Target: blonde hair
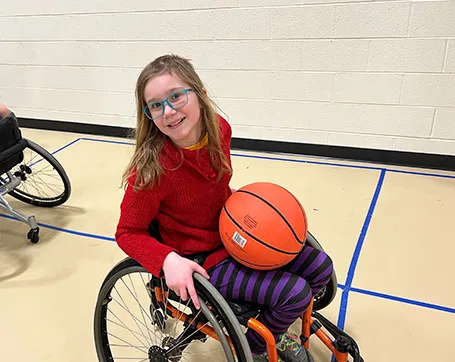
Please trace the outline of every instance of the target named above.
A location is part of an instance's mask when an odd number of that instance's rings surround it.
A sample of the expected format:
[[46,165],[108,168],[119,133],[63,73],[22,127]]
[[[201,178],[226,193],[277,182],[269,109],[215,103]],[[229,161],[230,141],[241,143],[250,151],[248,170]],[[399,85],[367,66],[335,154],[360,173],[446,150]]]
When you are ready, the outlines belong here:
[[[152,186],[159,179],[163,172],[163,168],[159,161],[160,153],[163,147],[166,136],[157,128],[153,121],[149,120],[142,111],[146,104],[144,98],[144,92],[147,82],[154,77],[168,73],[176,75],[193,89],[201,106],[201,118],[203,129],[208,133],[208,148],[212,165],[218,172],[217,182],[221,179],[223,172],[233,172],[221,147],[221,141],[215,103],[207,96],[202,82],[189,60],[176,55],[171,54],[158,57],[144,68],[137,79],[136,86],[137,123],[135,133],[136,142],[134,154],[125,171],[122,178],[122,184],[126,187],[129,178],[134,172],[136,176],[134,189],[143,189],[148,185]],[[180,149],[181,156],[183,161],[183,153]]]

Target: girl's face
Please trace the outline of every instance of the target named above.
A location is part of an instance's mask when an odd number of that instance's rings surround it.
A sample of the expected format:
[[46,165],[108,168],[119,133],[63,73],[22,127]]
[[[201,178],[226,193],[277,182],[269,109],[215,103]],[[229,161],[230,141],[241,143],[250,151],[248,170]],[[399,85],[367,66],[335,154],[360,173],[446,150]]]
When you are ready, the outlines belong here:
[[[177,146],[182,148],[190,146],[200,141],[202,135],[203,127],[201,119],[201,107],[197,96],[194,91],[182,92],[178,92],[192,88],[173,73],[167,73],[150,79],[147,83],[144,90],[144,99],[149,108],[149,115],[153,115],[153,121],[160,131],[169,137]],[[166,101],[160,105],[166,99],[173,105],[179,106],[186,103],[186,95],[188,98],[188,102],[180,108],[173,110]]]

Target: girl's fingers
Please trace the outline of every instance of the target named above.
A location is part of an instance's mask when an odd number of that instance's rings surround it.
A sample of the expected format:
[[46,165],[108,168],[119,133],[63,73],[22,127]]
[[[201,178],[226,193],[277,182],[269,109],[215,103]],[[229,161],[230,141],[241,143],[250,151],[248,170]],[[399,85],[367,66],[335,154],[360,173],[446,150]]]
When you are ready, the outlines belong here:
[[195,289],[194,286],[193,282],[191,281],[187,286],[189,294],[193,302],[193,303],[197,310],[198,308],[199,310],[200,306],[197,294]]

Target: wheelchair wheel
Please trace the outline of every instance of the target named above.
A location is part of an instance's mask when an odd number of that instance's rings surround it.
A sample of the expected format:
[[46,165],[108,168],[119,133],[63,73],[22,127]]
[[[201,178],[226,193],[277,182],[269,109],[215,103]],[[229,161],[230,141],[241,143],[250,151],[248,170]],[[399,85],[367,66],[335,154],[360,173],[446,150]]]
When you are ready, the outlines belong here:
[[100,362],[131,360],[147,362],[177,362],[181,360],[198,361],[245,361],[252,362],[251,352],[243,330],[228,304],[213,286],[205,278],[198,274],[194,275],[195,287],[202,307],[198,311],[189,300],[184,302],[166,287],[164,279],[154,277],[132,258],[126,258],[114,267],[107,276],[100,289],[94,315],[94,336],[97,355]]
[[[329,282],[318,294],[314,296],[314,301],[313,310],[317,311],[321,310],[325,308],[332,302],[336,295],[337,291],[337,279],[336,275],[335,270],[332,272],[332,276]],[[308,231],[308,234],[306,242],[312,247],[321,251],[325,251],[315,237]]]
[[27,148],[23,151],[24,155],[24,161],[11,170],[11,173],[22,180],[21,184],[8,194],[19,200],[32,205],[42,207],[54,207],[63,204],[69,199],[71,192],[71,187],[69,179],[64,169],[54,156],[37,144],[27,139]]

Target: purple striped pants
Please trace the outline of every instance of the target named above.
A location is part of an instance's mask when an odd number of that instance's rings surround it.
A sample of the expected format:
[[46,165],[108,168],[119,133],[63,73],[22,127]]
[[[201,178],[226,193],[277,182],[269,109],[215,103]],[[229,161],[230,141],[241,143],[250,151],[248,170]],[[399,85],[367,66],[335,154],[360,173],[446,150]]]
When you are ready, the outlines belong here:
[[[333,268],[333,264],[329,256],[325,253],[305,245],[300,253],[290,263],[278,269],[267,271],[261,271],[250,269],[230,258],[213,267],[209,272],[211,282],[223,296],[226,299],[233,301],[243,301],[264,306],[258,319],[262,323],[269,328],[277,341],[281,334],[285,333],[288,329],[308,307],[312,298],[330,279]],[[263,353],[266,349],[266,345],[262,337],[250,328],[246,335],[253,353]]]

